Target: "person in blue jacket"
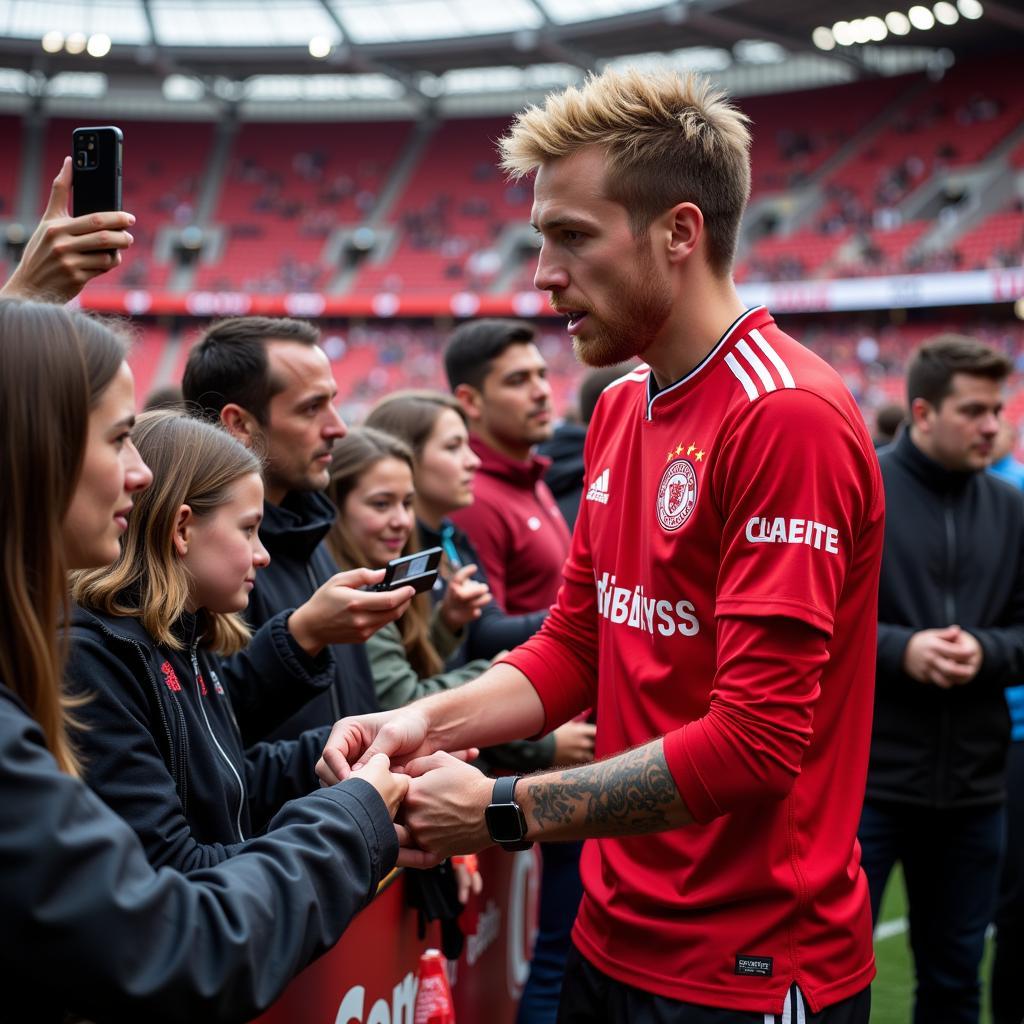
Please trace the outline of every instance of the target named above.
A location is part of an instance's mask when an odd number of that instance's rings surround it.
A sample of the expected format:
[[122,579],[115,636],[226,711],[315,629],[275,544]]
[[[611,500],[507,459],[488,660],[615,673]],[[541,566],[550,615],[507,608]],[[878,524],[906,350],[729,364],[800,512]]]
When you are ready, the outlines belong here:
[[55,306],[0,300],[0,469],[6,490],[0,513],[3,570],[0,574],[0,985],[3,1019],[48,1024],[76,1014],[98,1022],[247,1021],[268,1007],[294,975],[335,942],[396,860],[398,847],[393,817],[407,784],[381,756],[356,778],[287,804],[245,851],[223,864],[188,874],[152,867],[132,829],[83,784],[78,754],[68,740],[68,720],[79,711],[62,692],[63,664],[57,632],[67,600],[65,572],[113,562],[134,502],[152,479],[131,441],[135,392],[123,344],[110,330],[84,316]]

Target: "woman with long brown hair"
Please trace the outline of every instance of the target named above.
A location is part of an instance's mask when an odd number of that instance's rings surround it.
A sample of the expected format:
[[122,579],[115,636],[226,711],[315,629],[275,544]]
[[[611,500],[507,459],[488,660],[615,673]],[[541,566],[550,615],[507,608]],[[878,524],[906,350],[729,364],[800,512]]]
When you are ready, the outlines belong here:
[[[354,428],[334,446],[328,494],[339,512],[326,541],[341,570],[358,567],[383,568],[389,561],[420,549],[413,510],[412,454],[402,440],[372,428]],[[444,672],[444,658],[461,644],[463,627],[475,618],[489,599],[488,588],[471,580],[475,566],[467,566],[453,580],[444,600],[433,610],[428,594],[418,594],[396,623],[386,625],[366,642],[378,700],[384,710],[404,705],[421,696],[456,686],[481,674],[490,663],[486,660],[474,661],[452,672]]]
[[315,789],[315,765],[326,743],[330,726],[306,732],[294,741],[245,745],[230,693],[313,691],[328,684],[332,667],[330,652],[305,652],[287,629],[290,610],[280,612],[253,635],[241,617],[259,569],[270,560],[257,535],[264,508],[260,463],[252,452],[218,427],[173,411],[143,413],[132,432],[135,445],[154,475],[154,483],[137,499],[114,564],[72,575],[73,614],[67,676],[73,690],[84,695],[75,740],[84,757],[86,783],[137,831],[152,864],[185,871],[214,864],[240,853],[285,802]]
[[[413,454],[401,439],[371,427],[353,428],[334,448],[328,494],[339,511],[327,541],[340,568],[362,565],[380,569],[390,560],[420,549],[414,514]],[[490,665],[490,659],[476,659],[445,671],[444,659],[457,650],[465,635],[465,626],[479,616],[483,595],[490,596],[486,586],[473,580],[477,567],[470,563],[451,575],[441,600],[432,609],[429,594],[419,594],[399,620],[380,629],[365,644],[381,709],[399,708],[425,695],[457,687],[479,676]],[[479,764],[486,770],[531,770],[555,764],[556,736],[552,734],[536,741],[519,741],[483,750]],[[455,610],[450,619],[444,617],[447,607]]]
[[132,830],[79,780],[77,757],[67,738],[68,709],[62,691],[63,664],[56,634],[66,600],[65,571],[100,566],[114,559],[135,498],[149,483],[149,471],[131,444],[135,394],[123,344],[109,329],[79,314],[32,303],[0,300],[0,470],[6,491],[0,510],[3,569],[0,578],[0,973],[5,1019],[59,1022],[70,1011],[106,1021],[248,1020],[270,1004],[290,978],[336,939],[398,855],[392,817],[408,783],[389,773],[386,757],[368,765],[357,780],[321,791],[286,807],[247,853],[191,879],[169,870],[154,872]]

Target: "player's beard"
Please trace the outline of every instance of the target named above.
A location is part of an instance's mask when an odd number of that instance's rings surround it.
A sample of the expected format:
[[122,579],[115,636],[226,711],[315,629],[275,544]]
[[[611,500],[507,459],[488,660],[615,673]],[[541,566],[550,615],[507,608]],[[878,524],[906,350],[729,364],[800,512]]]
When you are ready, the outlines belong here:
[[587,325],[591,330],[589,336],[578,335],[573,338],[574,353],[581,362],[593,367],[606,367],[625,362],[644,352],[655,339],[669,318],[672,308],[672,297],[668,284],[659,276],[653,257],[647,249],[638,253],[630,279],[623,282],[612,308],[598,316],[597,311],[590,311]]

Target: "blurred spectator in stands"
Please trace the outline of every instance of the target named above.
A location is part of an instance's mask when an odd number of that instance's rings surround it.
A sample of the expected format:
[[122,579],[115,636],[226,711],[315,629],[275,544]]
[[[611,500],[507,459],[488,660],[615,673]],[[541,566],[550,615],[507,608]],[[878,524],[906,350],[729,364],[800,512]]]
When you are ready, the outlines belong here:
[[896,861],[901,860],[906,881],[910,935],[917,978],[915,1024],[977,1024],[980,1007],[978,974],[986,929],[994,914],[1003,842],[1006,758],[1011,729],[1003,689],[1024,679],[1024,496],[984,472],[992,458],[1010,360],[1000,352],[971,338],[946,335],[920,346],[907,367],[910,428],[879,456],[886,493],[885,544],[880,583],[876,701],[870,765],[860,836],[875,920],[887,878]]
[[[483,319],[462,324],[452,335],[445,350],[445,367],[449,384],[469,419],[473,451],[481,458],[473,506],[451,514],[455,525],[464,530],[477,550],[496,601],[509,614],[526,614],[550,607],[558,593],[571,537],[551,491],[541,479],[550,461],[534,453],[534,446],[552,437],[551,390],[545,361],[534,341],[535,332],[529,324],[512,320]],[[578,864],[582,843],[542,845],[543,863],[539,930],[530,973],[519,1008],[519,1024],[555,1020],[572,925],[582,894]]]
[[160,409],[183,410],[185,405],[181,387],[177,385],[168,385],[152,390],[146,399],[143,411],[147,412]]
[[128,229],[135,223],[135,217],[128,212],[111,211],[74,218],[69,215],[69,197],[72,177],[71,158],[66,156],[57,177],[53,180],[47,206],[39,223],[26,244],[19,263],[0,291],[0,297],[66,303],[76,296],[89,280],[121,265],[123,252],[135,241]]
[[597,402],[605,388],[628,372],[633,364],[619,364],[613,367],[590,369],[584,377],[580,386],[579,401],[579,421],[568,418],[555,429],[552,438],[538,446],[538,453],[550,459],[551,464],[544,476],[571,531],[574,527],[585,483],[583,454],[586,432]]
[[[334,508],[323,492],[328,483],[332,447],[347,431],[333,404],[336,387],[326,355],[318,345],[319,331],[306,321],[253,317],[227,319],[211,326],[189,354],[183,380],[183,395],[190,408],[213,421],[220,422],[239,440],[263,454],[265,493],[261,538],[271,557],[270,565],[260,570],[245,616],[256,629],[284,609],[293,608],[287,628],[305,649],[315,651],[309,636],[333,650],[335,670],[330,687],[285,722],[267,723],[272,738],[295,739],[302,731],[334,721],[356,708],[366,711],[377,709],[370,666],[362,643],[381,626],[398,618],[413,595],[411,587],[384,594],[359,589],[382,579],[382,574],[364,569],[339,574],[324,540],[335,518]],[[248,743],[263,737],[251,734]]]
[[[996,931],[995,948],[991,980],[991,996],[993,1024],[1018,1024],[1024,1020],[1024,975],[1020,972],[1024,959],[1024,684],[1006,689],[1006,697],[1012,720],[1012,729],[1007,771],[1007,830],[999,902],[995,918]],[[1024,465],[1015,459],[1013,454],[1017,437],[1016,429],[1005,417],[1001,423],[994,454],[995,460],[988,471],[1024,491]]]
[[876,411],[875,420],[875,430],[873,434],[873,441],[876,449],[884,447],[892,443],[906,418],[906,411],[902,403],[890,402],[883,405]]

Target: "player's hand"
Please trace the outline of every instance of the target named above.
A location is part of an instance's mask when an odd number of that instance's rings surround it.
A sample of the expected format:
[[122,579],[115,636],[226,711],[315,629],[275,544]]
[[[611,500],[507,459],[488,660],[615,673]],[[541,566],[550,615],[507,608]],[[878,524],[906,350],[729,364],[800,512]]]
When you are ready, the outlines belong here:
[[982,651],[978,640],[956,624],[940,629],[925,629],[912,635],[904,651],[903,666],[908,675],[922,683],[932,684],[947,689],[969,682],[977,673],[981,665]]
[[307,602],[295,610],[288,619],[289,631],[306,652],[313,656],[330,644],[364,642],[384,625],[396,620],[405,612],[416,591],[410,586],[391,591],[366,591],[359,588],[380,582],[385,571],[361,568],[336,574],[317,589]]
[[472,578],[477,569],[476,564],[469,564],[460,568],[449,580],[440,608],[440,613],[447,627],[454,633],[458,634],[465,625],[480,617],[482,608],[492,600],[488,585]]
[[389,760],[384,754],[375,754],[358,772],[355,777],[363,779],[377,790],[387,806],[389,816],[393,821],[399,808],[407,793],[409,785],[408,775],[392,773]]
[[350,776],[354,770],[361,769],[378,753],[384,753],[396,769],[401,767],[410,759],[432,753],[435,748],[426,745],[428,724],[424,715],[416,710],[416,704],[396,710],[346,718],[335,722],[322,756],[316,767],[316,772],[323,785],[331,785]]
[[53,182],[47,207],[40,222],[26,244],[21,260],[0,293],[4,296],[65,303],[78,295],[89,280],[121,264],[121,252],[133,244],[134,239],[127,229],[136,222],[134,215],[121,211],[98,212],[74,218],[68,213],[72,174],[70,157],[66,157],[60,171]]
[[555,743],[554,766],[568,766],[589,763],[594,757],[596,726],[585,721],[569,721],[554,731]]
[[484,810],[490,801],[493,781],[462,761],[444,752],[412,760],[405,767],[412,779],[400,815],[400,820],[407,834],[398,858],[398,865],[417,868],[430,867],[453,855],[477,852],[492,843],[484,819]]

